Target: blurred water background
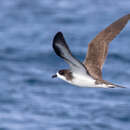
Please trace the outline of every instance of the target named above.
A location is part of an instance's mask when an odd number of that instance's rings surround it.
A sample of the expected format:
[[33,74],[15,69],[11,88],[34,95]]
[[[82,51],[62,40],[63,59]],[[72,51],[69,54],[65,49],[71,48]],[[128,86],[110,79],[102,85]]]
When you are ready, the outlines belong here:
[[63,69],[68,67],[63,60],[56,56],[52,48],[52,39],[56,32],[61,31],[63,32],[69,46],[76,57],[82,61],[85,56],[88,44],[96,35],[99,32],[111,23],[120,17],[129,13],[130,13],[130,0],[121,0],[115,1],[111,0],[107,1],[99,0],[81,0],[77,1],[73,0],[1,0],[0,3],[0,130],[80,130],[130,130],[130,21],[127,25],[116,39],[114,39],[110,45],[109,52],[103,71],[103,75],[104,79],[128,87],[127,89],[114,89],[92,88],[79,88],[68,84],[58,79],[52,79],[51,75],[55,73],[60,69]]

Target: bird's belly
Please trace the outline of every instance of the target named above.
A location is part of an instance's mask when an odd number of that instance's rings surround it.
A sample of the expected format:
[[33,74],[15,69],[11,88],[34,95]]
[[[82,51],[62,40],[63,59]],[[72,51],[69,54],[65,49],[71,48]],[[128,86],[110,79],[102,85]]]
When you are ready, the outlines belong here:
[[105,88],[114,87],[112,85],[108,85],[103,83],[101,84],[96,84],[96,80],[91,77],[92,76],[86,75],[73,74],[73,78],[70,82],[70,80],[64,80],[71,84],[81,87],[96,87],[100,88],[98,87]]
[[82,87],[95,87],[95,80],[88,75],[84,76],[85,75],[80,75],[74,74],[74,77],[71,83],[72,84]]

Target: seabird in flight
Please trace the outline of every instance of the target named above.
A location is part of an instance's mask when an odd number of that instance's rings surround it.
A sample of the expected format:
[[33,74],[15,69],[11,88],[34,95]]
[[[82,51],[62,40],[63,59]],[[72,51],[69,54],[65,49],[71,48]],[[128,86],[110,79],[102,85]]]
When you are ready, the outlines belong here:
[[117,85],[104,80],[103,81],[102,74],[102,68],[104,63],[107,56],[108,48],[109,44],[120,32],[125,26],[130,18],[130,14],[129,14],[122,17],[116,21],[114,22],[105,29],[98,34],[88,45],[88,49],[87,54],[83,63],[76,59],[72,54],[66,42],[62,33],[60,32],[58,32],[55,36],[53,40],[53,46],[54,50],[58,56],[62,58],[69,64],[70,68],[71,69],[66,69],[58,71],[55,75],[51,76],[54,77],[52,78],[57,77],[71,84],[82,87],[97,87],[110,88],[119,87],[124,88],[123,86]]

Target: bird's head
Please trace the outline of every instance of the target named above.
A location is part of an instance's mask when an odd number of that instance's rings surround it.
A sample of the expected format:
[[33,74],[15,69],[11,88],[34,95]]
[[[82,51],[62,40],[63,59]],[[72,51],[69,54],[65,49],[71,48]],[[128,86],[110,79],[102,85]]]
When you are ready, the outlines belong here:
[[59,70],[56,74],[52,76],[52,78],[56,78],[57,77],[61,79],[66,81],[67,80],[71,80],[72,76],[71,72],[68,70]]

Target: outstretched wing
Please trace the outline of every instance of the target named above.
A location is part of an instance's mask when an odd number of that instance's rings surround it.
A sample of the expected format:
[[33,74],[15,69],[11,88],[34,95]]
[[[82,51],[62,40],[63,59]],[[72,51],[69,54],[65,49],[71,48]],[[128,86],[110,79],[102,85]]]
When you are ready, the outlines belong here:
[[87,68],[87,69],[91,76],[95,78],[96,79],[102,79],[102,68],[107,55],[108,50],[108,46],[111,41],[116,37],[116,35],[120,33],[120,32],[124,27],[127,23],[130,18],[130,14],[129,14],[127,15],[126,15],[122,17],[110,25],[105,29],[98,34],[89,44],[88,47],[88,51],[86,57],[84,61],[84,63]]
[[58,56],[59,56],[65,60],[69,65],[71,70],[72,71],[84,74],[86,74],[87,70],[84,65],[73,56],[72,55],[71,51],[70,51],[68,46],[67,45],[62,33],[60,32],[58,32],[55,36],[53,40],[53,46],[54,50]]

